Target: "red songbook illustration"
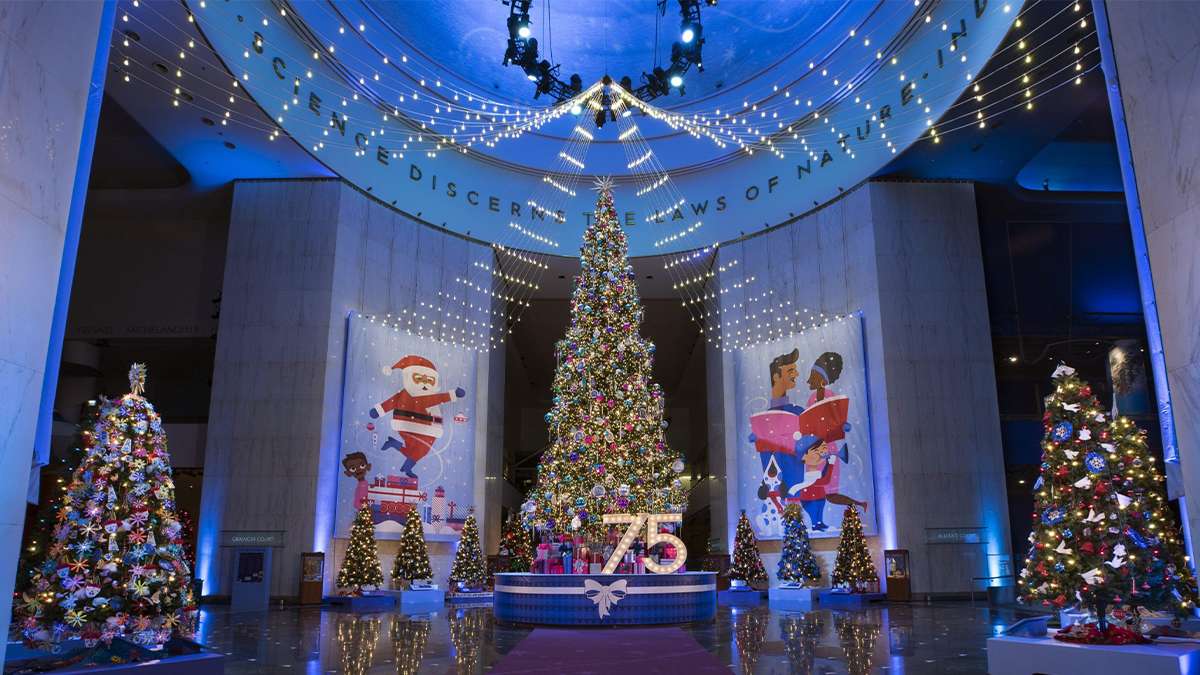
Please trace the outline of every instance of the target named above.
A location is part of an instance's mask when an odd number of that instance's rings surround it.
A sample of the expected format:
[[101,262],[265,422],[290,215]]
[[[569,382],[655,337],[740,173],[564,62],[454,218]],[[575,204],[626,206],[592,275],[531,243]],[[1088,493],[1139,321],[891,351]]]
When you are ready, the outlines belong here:
[[781,452],[789,454],[796,452],[798,441],[802,450],[820,441],[831,442],[844,439],[845,435],[844,426],[848,418],[849,398],[845,396],[832,396],[815,403],[799,414],[781,410],[768,410],[750,416],[751,430],[755,437],[755,444],[757,452]]

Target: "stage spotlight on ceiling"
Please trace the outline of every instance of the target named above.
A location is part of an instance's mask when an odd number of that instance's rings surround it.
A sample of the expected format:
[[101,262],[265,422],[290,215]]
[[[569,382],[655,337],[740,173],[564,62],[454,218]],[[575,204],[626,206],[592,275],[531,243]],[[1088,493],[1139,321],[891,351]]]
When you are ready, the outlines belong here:
[[582,113],[582,107],[578,102],[572,105],[570,110],[571,114],[577,116]]
[[681,33],[681,41],[686,44],[687,43],[691,43],[695,36],[695,30],[690,26],[685,26]]
[[528,14],[510,14],[507,21],[508,28],[511,39],[526,39],[530,37],[531,33],[530,22]]
[[678,88],[682,87],[683,83],[683,79],[681,75],[676,73],[670,74],[669,82],[672,87]]

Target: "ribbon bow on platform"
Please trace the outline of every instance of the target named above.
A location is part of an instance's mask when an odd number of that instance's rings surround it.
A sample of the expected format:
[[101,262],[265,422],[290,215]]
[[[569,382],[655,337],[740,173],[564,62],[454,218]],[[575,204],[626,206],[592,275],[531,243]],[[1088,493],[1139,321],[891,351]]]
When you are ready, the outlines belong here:
[[617,604],[626,594],[627,579],[618,580],[607,586],[590,579],[584,579],[585,595],[598,606],[599,617],[603,619],[609,614],[609,609]]

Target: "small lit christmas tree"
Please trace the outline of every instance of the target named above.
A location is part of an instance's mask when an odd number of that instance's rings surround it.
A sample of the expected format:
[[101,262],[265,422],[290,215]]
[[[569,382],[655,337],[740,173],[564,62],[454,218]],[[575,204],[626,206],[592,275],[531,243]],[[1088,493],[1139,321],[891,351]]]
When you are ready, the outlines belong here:
[[831,579],[834,586],[845,585],[853,592],[864,592],[866,584],[878,582],[878,574],[874,567],[865,538],[857,507],[850,505],[843,515],[841,538],[839,542],[835,564]]
[[465,590],[478,590],[485,586],[487,579],[484,556],[482,554],[476,520],[473,513],[469,513],[464,523],[459,544],[449,577],[450,583],[459,582]]
[[530,531],[524,527],[520,519],[515,516],[510,516],[501,535],[501,553],[507,556],[507,567],[506,572],[529,572],[532,564],[533,550],[531,535]]
[[15,605],[15,622],[27,642],[44,643],[78,637],[90,642],[122,636],[144,645],[162,644],[173,635],[191,636],[197,615],[191,588],[191,570],[185,560],[181,537],[182,525],[176,516],[170,458],[160,416],[143,396],[146,373],[144,365],[134,364],[129,373],[131,392],[116,401],[103,401],[94,427],[84,433],[84,455],[64,493],[45,560],[34,573],[29,588]]
[[791,504],[784,511],[784,539],[783,548],[777,571],[777,576],[780,582],[793,583],[808,585],[819,581],[821,574],[818,562],[811,549],[811,544],[801,511],[797,505]]
[[729,570],[728,577],[732,580],[739,580],[747,583],[767,581],[767,575],[758,551],[757,542],[750,523],[743,510],[739,519],[736,530],[732,565]]
[[382,586],[384,582],[382,571],[378,556],[372,513],[369,505],[365,505],[359,511],[351,528],[350,536],[345,558],[337,576],[336,583],[339,588],[349,589],[351,595],[360,595],[363,587],[368,586],[377,588]]
[[1034,485],[1035,508],[1029,541],[1031,546],[1017,584],[1022,601],[1058,610],[1080,602],[1098,618],[1100,631],[1107,632],[1107,608],[1111,605],[1130,605],[1185,614],[1196,605],[1196,584],[1186,565],[1179,531],[1162,490],[1163,476],[1157,471],[1143,432],[1125,417],[1110,422],[1088,384],[1076,376],[1074,369],[1061,364],[1053,375],[1054,390],[1046,399],[1041,475]]
[[663,395],[660,386],[651,380],[655,346],[639,334],[643,315],[632,268],[627,259],[627,239],[614,205],[611,179],[598,181],[595,211],[580,252],[581,268],[571,300],[569,328],[556,347],[557,367],[553,384],[553,406],[546,416],[551,443],[539,461],[536,484],[523,508],[528,526],[563,533],[581,530],[597,541],[605,536],[608,528],[602,523],[603,514],[648,513],[683,513],[687,496],[679,476],[685,467],[681,457],[666,445]]
[[394,583],[411,582],[415,580],[431,580],[433,576],[421,519],[416,509],[411,509],[408,514],[405,523],[405,528],[401,537],[399,550],[396,557],[391,574]]

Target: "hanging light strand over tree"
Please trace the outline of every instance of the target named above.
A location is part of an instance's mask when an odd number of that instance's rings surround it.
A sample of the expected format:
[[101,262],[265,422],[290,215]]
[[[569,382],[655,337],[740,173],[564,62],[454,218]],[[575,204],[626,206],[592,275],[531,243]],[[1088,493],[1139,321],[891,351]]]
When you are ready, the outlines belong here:
[[83,436],[85,454],[63,496],[45,561],[36,569],[29,590],[18,601],[15,615],[25,640],[35,643],[55,642],[75,637],[108,642],[119,635],[145,645],[165,643],[173,634],[192,635],[197,611],[191,589],[191,574],[182,544],[182,525],[176,514],[171,464],[161,418],[144,396],[146,366],[135,363],[130,371],[131,392],[116,401],[103,401],[94,428]]
[[368,586],[377,588],[382,586],[384,581],[377,551],[373,519],[370,506],[365,504],[359,511],[352,525],[345,559],[339,571],[336,581],[338,587],[348,589],[355,595],[361,594],[363,587]]
[[834,586],[847,585],[852,592],[865,592],[867,584],[878,583],[878,574],[871,559],[857,507],[852,505],[847,508],[843,517],[841,538],[838,546],[834,569],[830,578]]
[[1095,613],[1102,631],[1107,630],[1106,609],[1113,605],[1131,605],[1186,614],[1196,605],[1196,584],[1187,567],[1178,527],[1162,490],[1163,476],[1156,470],[1156,460],[1147,447],[1144,433],[1125,417],[1109,421],[1088,384],[1076,376],[1074,369],[1061,365],[1053,374],[1054,391],[1046,398],[1041,474],[1034,486],[1035,507],[1029,552],[1017,584],[1023,601],[1057,609],[1080,604]]
[[580,270],[571,302],[571,320],[566,335],[556,346],[557,369],[553,385],[553,409],[545,416],[552,442],[540,461],[535,487],[523,508],[527,525],[560,533],[581,530],[597,538],[605,532],[602,515],[612,513],[682,513],[686,506],[686,495],[678,475],[684,468],[682,459],[668,448],[665,438],[664,401],[661,388],[650,379],[655,346],[639,335],[643,312],[627,256],[627,241],[614,208],[611,180],[601,179],[597,186],[598,194],[594,217],[584,236]]

